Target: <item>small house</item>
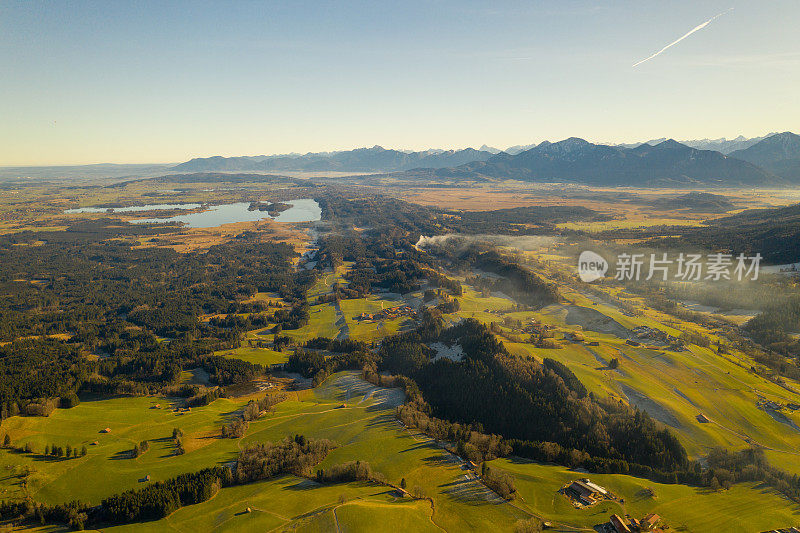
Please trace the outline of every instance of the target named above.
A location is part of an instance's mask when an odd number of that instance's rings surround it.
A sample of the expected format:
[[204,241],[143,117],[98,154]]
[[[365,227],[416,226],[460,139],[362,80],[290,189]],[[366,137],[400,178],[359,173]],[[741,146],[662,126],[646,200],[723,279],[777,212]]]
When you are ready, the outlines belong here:
[[651,513],[646,516],[640,521],[640,526],[643,531],[649,531],[654,529],[660,520],[660,516],[654,513]]
[[620,516],[616,514],[613,514],[610,519],[611,524],[618,533],[632,533],[630,528],[625,524]]

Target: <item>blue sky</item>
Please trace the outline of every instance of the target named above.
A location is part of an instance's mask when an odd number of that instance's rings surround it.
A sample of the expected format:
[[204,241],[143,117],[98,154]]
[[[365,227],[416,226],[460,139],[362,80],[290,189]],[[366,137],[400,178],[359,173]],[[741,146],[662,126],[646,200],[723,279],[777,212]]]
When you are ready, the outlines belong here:
[[[334,150],[376,145],[399,148],[506,146],[579,136],[593,141],[624,142],[660,137],[687,138],[753,136],[773,131],[800,130],[800,3],[794,0],[754,1],[479,2],[451,1],[370,2],[116,2],[0,1],[0,165],[69,164],[108,162],[178,162],[192,157]],[[636,67],[631,66],[713,16],[734,7],[730,11],[654,59]]]

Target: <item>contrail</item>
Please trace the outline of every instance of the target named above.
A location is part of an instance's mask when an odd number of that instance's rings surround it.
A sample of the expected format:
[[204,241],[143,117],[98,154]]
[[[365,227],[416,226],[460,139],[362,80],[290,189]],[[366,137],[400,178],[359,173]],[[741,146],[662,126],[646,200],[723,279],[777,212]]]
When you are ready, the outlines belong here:
[[719,14],[718,14],[699,25],[694,28],[678,39],[665,46],[657,52],[646,58],[635,63],[632,67],[635,67],[656,57],[665,51],[688,37],[694,33],[706,27],[714,20],[734,9],[733,7]]

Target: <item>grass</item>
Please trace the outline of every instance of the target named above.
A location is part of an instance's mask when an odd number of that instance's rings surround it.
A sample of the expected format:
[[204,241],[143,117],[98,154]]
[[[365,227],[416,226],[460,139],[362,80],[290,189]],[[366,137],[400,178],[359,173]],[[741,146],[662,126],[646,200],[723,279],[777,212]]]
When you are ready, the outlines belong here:
[[[25,489],[16,477],[6,476],[0,477],[0,499],[23,497],[26,491],[35,499],[49,503],[60,503],[68,497],[96,504],[105,496],[142,485],[138,480],[150,474],[152,481],[164,480],[181,473],[233,460],[238,450],[236,440],[216,439],[220,427],[234,411],[242,407],[247,400],[220,399],[207,406],[179,416],[170,409],[171,400],[161,397],[125,397],[106,400],[86,401],[69,410],[56,409],[49,418],[15,417],[5,420],[1,431],[9,434],[17,447],[31,442],[37,454],[18,454],[4,449],[0,454],[0,472],[31,470]],[[78,459],[54,460],[40,456],[45,445],[87,446],[87,456]],[[184,431],[184,443],[187,453],[183,456],[173,456],[172,430],[177,427]],[[135,444],[145,440],[152,441],[150,450],[137,459],[129,458],[129,452]],[[99,433],[106,427],[111,429],[111,433]],[[161,409],[150,409],[160,403]],[[86,484],[87,479],[99,481]]]
[[[714,331],[648,308],[640,298],[626,298],[641,311],[638,316],[628,316],[616,307],[567,286],[561,286],[566,303],[553,304],[538,310],[498,314],[491,311],[510,310],[511,300],[494,296],[485,298],[466,285],[458,316],[473,317],[486,323],[501,323],[504,315],[527,323],[532,319],[555,327],[555,335],[563,349],[539,349],[530,344],[501,339],[511,353],[522,357],[553,358],[566,364],[592,393],[634,402],[673,429],[691,456],[697,458],[706,454],[711,447],[722,446],[731,449],[742,449],[756,443],[766,447],[768,458],[790,472],[800,472],[800,431],[774,419],[769,413],[757,407],[758,398],[762,397],[782,403],[800,403],[800,396],[751,371],[755,363],[749,356],[734,349],[725,354],[691,344],[684,352],[628,346],[623,337],[594,330],[605,329],[586,317],[606,317],[628,330],[643,324],[678,337],[684,330],[701,333],[714,343],[720,338]],[[597,341],[599,345],[592,347],[563,340],[563,332],[580,331],[588,341]],[[577,322],[567,323],[569,306],[580,311]],[[614,297],[624,297],[616,287],[597,286]],[[617,358],[621,365],[616,372],[607,366],[611,358]],[[700,423],[697,418],[700,413],[709,418],[712,423]],[[799,414],[790,415],[798,423]],[[524,339],[528,335],[515,333]]]
[[[594,474],[579,473],[560,466],[547,465],[516,459],[499,459],[490,463],[491,467],[506,471],[513,475],[519,495],[516,504],[553,521],[585,527],[590,527],[607,521],[611,513],[640,517],[655,511],[675,531],[713,531],[748,532],[769,530],[798,523],[800,519],[800,506],[789,501],[770,488],[752,483],[737,484],[727,491],[714,492],[703,488],[658,483],[626,475]],[[565,484],[586,476],[623,499],[624,503],[605,501],[587,509],[575,509],[568,500],[556,492]],[[645,491],[648,487],[654,491],[655,497],[648,496]]]
[[410,322],[408,316],[389,320],[365,321],[360,321],[355,318],[363,313],[375,314],[384,309],[406,304],[406,300],[402,297],[394,298],[384,295],[370,295],[365,298],[340,300],[340,308],[347,324],[350,337],[367,342],[371,342],[396,333]]
[[[114,531],[260,531],[286,527],[302,531],[383,529],[424,530],[510,529],[516,520],[533,513],[574,526],[587,527],[606,521],[610,513],[639,515],[657,511],[677,531],[756,531],[800,523],[800,509],[767,487],[744,483],[719,493],[681,485],[664,485],[629,476],[591,474],[592,478],[625,498],[625,505],[607,502],[588,510],[578,511],[554,491],[580,475],[565,468],[510,459],[495,460],[492,465],[513,473],[521,498],[512,505],[491,502],[481,485],[465,482],[458,462],[421,435],[404,430],[394,419],[392,407],[363,397],[371,389],[347,373],[339,373],[314,390],[294,393],[271,414],[253,423],[242,440],[218,439],[219,426],[248,400],[222,399],[178,417],[169,408],[169,398],[121,398],[87,401],[70,410],[56,410],[48,419],[12,417],[4,422],[0,433],[10,433],[15,445],[33,444],[40,453],[45,444],[87,446],[89,453],[84,458],[61,461],[0,450],[0,500],[26,496],[53,504],[74,498],[96,503],[109,494],[141,486],[139,479],[149,474],[154,481],[232,460],[246,442],[272,440],[299,433],[340,443],[320,467],[352,460],[366,461],[395,484],[405,477],[409,487],[418,486],[436,503],[396,499],[379,486],[367,484],[316,485],[291,476],[223,490],[206,503],[182,509],[162,521],[118,528]],[[514,301],[497,294],[486,298],[465,284],[459,312],[446,317],[450,322],[465,317],[501,324],[504,315],[527,323],[532,318],[555,327],[562,349],[539,349],[530,344],[502,340],[511,353],[521,357],[554,358],[567,364],[592,393],[626,400],[633,397],[654,416],[669,423],[692,457],[701,457],[714,445],[740,450],[754,441],[764,446],[770,463],[800,475],[800,433],[756,407],[757,397],[800,404],[798,396],[751,371],[752,359],[735,349],[726,355],[694,345],[684,352],[628,346],[618,335],[591,330],[594,325],[567,322],[570,308],[594,311],[628,329],[644,324],[674,335],[693,330],[716,342],[716,332],[648,308],[641,298],[626,296],[616,287],[603,285],[601,289],[636,306],[642,313],[633,317],[570,286],[561,286],[566,301],[534,311],[510,311]],[[344,332],[357,339],[373,342],[404,327],[405,319],[364,324],[353,317],[408,301],[378,294],[367,297],[311,306],[308,326],[280,333],[300,343],[317,336],[336,337]],[[289,354],[252,346],[246,341],[244,347],[217,353],[261,364],[283,363]],[[309,292],[310,301],[330,292],[334,282],[343,283],[348,264],[322,276]],[[172,456],[171,428],[180,427],[185,433],[186,456]],[[563,341],[565,331],[579,331],[600,345],[594,347]],[[146,439],[152,441],[151,450],[138,459],[126,458],[134,444]],[[248,333],[247,340],[273,340],[267,329]],[[643,497],[644,487],[654,487],[656,499]],[[610,358],[620,359],[618,372],[607,367]],[[701,412],[713,421],[703,425],[695,416]],[[24,486],[19,475],[31,471]],[[108,435],[98,433],[105,426],[113,429]],[[555,260],[551,268],[568,268]],[[800,412],[792,418],[800,424]],[[156,402],[162,409],[149,409]]]
[[[65,461],[44,461],[4,450],[0,451],[0,466],[18,464],[36,468],[28,487],[34,499],[55,503],[74,498],[97,504],[104,496],[143,485],[137,480],[150,473],[153,482],[211,465],[229,462],[246,442],[274,440],[300,433],[312,438],[329,438],[339,444],[319,467],[355,460],[367,461],[396,485],[405,477],[409,487],[418,486],[435,501],[435,512],[428,502],[393,501],[382,487],[354,484],[298,487],[298,480],[289,476],[263,483],[224,489],[208,502],[180,510],[165,520],[118,529],[122,531],[209,530],[210,523],[224,530],[263,530],[285,524],[311,531],[325,530],[334,514],[329,509],[344,494],[347,503],[335,511],[340,523],[358,530],[362,524],[405,525],[415,531],[435,524],[449,530],[489,529],[495,527],[509,530],[515,521],[527,515],[513,507],[486,500],[486,490],[475,482],[465,482],[459,462],[423,436],[411,433],[400,426],[394,416],[394,406],[403,401],[400,391],[370,394],[375,388],[358,379],[354,372],[337,373],[315,390],[290,393],[274,412],[252,423],[246,436],[241,441],[215,438],[226,415],[246,402],[223,399],[179,417],[168,410],[149,409],[154,402],[166,403],[162,398],[122,398],[83,403],[70,410],[58,410],[49,418],[11,418],[3,423],[17,445],[31,440],[40,447],[49,442],[60,444],[100,441],[85,458]],[[185,456],[170,456],[172,443],[167,440],[153,442],[152,449],[138,459],[114,458],[145,438],[167,437],[175,426],[184,429],[187,452]],[[14,479],[3,479],[1,487],[15,490],[13,494],[2,494],[2,499],[25,495]],[[263,511],[242,515],[235,515],[247,507],[246,502]],[[97,434],[105,426],[113,428],[110,434]]]
[[329,485],[321,485],[288,474],[277,479],[224,489],[208,502],[180,509],[164,520],[147,523],[105,528],[104,531],[116,533],[173,531],[193,533],[199,531],[267,531],[278,528],[289,527],[304,531],[324,531],[337,524],[344,530],[362,530],[389,531],[395,527],[407,527],[406,531],[428,531],[436,529],[430,520],[431,510],[429,502],[395,498],[385,487],[369,483],[348,483]]
[[215,352],[215,355],[221,355],[225,357],[238,359],[255,364],[259,364],[267,366],[274,364],[284,363],[288,360],[289,352],[280,352],[267,348],[252,347],[244,345],[239,348]]
[[[583,475],[562,467],[543,465],[512,458],[493,461],[490,465],[512,473],[521,497],[512,505],[495,502],[480,483],[465,481],[459,462],[424,436],[402,428],[394,417],[394,406],[402,401],[402,393],[377,389],[358,379],[353,371],[334,374],[316,390],[293,392],[268,415],[255,422],[241,441],[216,438],[217,424],[245,401],[219,400],[180,417],[165,408],[167,400],[155,398],[121,398],[83,403],[71,410],[58,410],[49,418],[12,418],[3,423],[16,443],[61,444],[99,440],[85,458],[54,462],[1,450],[0,465],[18,464],[36,469],[27,487],[34,498],[52,503],[62,501],[65,495],[94,503],[112,493],[142,485],[137,479],[149,473],[154,481],[233,459],[239,448],[248,442],[273,440],[300,433],[312,438],[328,438],[339,443],[319,467],[323,468],[351,460],[367,461],[396,485],[405,477],[408,487],[418,486],[435,501],[433,510],[427,500],[397,499],[382,486],[359,483],[320,485],[290,476],[223,490],[206,503],[181,509],[162,521],[108,529],[112,531],[261,531],[285,527],[302,531],[327,531],[338,523],[340,530],[455,530],[508,530],[519,519],[534,513],[572,526],[587,527],[606,521],[611,512],[639,515],[657,511],[675,530],[706,531],[712,523],[727,531],[762,530],[797,523],[800,509],[767,488],[744,483],[719,493],[686,486],[660,484],[629,476],[591,474],[592,478],[625,499],[625,505],[608,502],[589,510],[578,511],[554,491],[567,482]],[[176,426],[185,430],[187,455],[172,457],[170,439],[154,440],[151,450],[138,459],[115,458],[141,439],[167,437]],[[2,479],[2,487],[23,495],[13,479]],[[654,487],[656,499],[641,496],[643,487]],[[97,434],[105,426],[113,428],[110,434]],[[162,402],[162,409],[149,409],[155,402]],[[86,479],[102,480],[102,483],[85,483]]]

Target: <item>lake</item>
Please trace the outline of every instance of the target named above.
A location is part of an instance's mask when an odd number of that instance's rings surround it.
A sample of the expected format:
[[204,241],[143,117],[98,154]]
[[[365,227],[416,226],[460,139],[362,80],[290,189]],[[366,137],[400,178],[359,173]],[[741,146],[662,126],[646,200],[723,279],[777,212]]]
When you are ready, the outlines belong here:
[[188,203],[184,204],[152,204],[141,206],[134,206],[117,208],[101,207],[88,207],[65,210],[65,214],[86,213],[105,213],[110,211],[115,213],[122,212],[134,212],[156,210],[187,209],[185,210],[195,209],[201,207],[201,204],[193,203],[194,204]]
[[293,206],[272,218],[267,212],[259,211],[249,211],[250,202],[243,202],[214,206],[210,206],[206,211],[170,217],[134,220],[133,223],[171,223],[180,222],[191,228],[207,228],[216,227],[224,224],[272,219],[277,222],[292,223],[316,221],[321,220],[321,209],[316,201],[312,199],[301,199],[284,202]]

